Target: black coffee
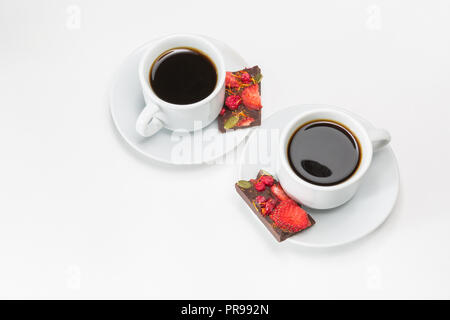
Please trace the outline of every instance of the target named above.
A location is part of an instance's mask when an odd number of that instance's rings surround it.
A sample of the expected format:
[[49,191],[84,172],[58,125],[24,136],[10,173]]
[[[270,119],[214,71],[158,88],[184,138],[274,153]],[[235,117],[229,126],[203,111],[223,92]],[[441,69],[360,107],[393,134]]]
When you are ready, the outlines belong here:
[[158,97],[167,102],[182,105],[194,103],[202,100],[212,93],[217,83],[217,73],[214,63],[204,54],[196,50],[189,48],[174,48],[163,53],[153,64],[149,75],[151,87]]
[[288,146],[288,158],[291,167],[299,177],[313,184],[323,186],[330,186],[338,184],[346,180],[357,170],[360,160],[360,148],[358,140],[355,137],[347,128],[340,124],[329,120],[318,120],[306,124],[297,129],[290,139]]

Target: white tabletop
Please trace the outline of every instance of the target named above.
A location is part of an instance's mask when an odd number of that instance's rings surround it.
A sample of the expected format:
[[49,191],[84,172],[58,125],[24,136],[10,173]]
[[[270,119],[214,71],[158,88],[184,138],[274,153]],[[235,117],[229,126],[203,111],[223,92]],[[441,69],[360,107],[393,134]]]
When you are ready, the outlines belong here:
[[[0,298],[406,298],[450,298],[450,211],[446,202],[449,196],[450,80],[450,1],[296,1],[234,1],[45,1],[5,0],[0,5]],[[331,249],[309,249],[275,241],[242,206],[233,186],[237,173],[236,163],[183,168],[159,165],[148,161],[129,148],[114,129],[108,109],[108,86],[114,72],[123,60],[135,48],[154,37],[173,32],[189,32],[205,34],[224,41],[238,50],[249,63],[260,65],[263,71],[263,111],[266,116],[286,106],[301,103],[322,103],[346,107],[390,131],[401,174],[401,190],[395,209],[384,225],[368,237],[352,244]]]

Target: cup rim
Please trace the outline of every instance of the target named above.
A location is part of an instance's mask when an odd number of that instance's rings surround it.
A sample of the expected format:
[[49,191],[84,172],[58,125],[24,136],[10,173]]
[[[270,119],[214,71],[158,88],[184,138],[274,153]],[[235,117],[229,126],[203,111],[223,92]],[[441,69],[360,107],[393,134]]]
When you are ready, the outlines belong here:
[[[150,96],[153,101],[159,106],[161,106],[176,110],[180,110],[181,106],[183,110],[192,109],[209,102],[215,98],[218,93],[219,93],[225,82],[225,75],[226,73],[224,60],[223,56],[217,47],[207,39],[201,35],[185,33],[175,33],[163,37],[155,41],[145,52],[142,56],[139,65],[139,77],[142,87]],[[182,104],[175,104],[165,101],[158,97],[144,77],[145,59],[154,49],[157,45],[163,42],[175,38],[190,38],[202,42],[208,46],[211,51],[215,53],[218,59],[214,59],[199,49],[197,49],[211,59],[215,65],[217,73],[217,81],[216,86],[212,92],[208,96],[201,100],[194,103],[181,105]],[[148,70],[147,73],[151,70]]]
[[[316,109],[307,111],[300,114],[290,121],[282,132],[279,147],[279,157],[281,160],[281,164],[284,168],[295,181],[311,189],[321,191],[332,191],[344,189],[360,180],[365,174],[370,166],[373,155],[373,148],[368,134],[363,124],[362,124],[344,109],[331,107],[322,107]],[[294,172],[289,163],[287,153],[288,133],[294,126],[299,127],[301,125],[296,125],[301,119],[309,115],[317,113],[337,113],[343,115],[354,124],[364,136],[365,141],[367,142],[365,146],[360,146],[364,155],[355,173],[353,173],[351,177],[344,181],[336,185],[324,186],[313,184],[301,178]],[[357,137],[362,145],[361,137],[358,135]],[[331,116],[329,120],[334,120]]]

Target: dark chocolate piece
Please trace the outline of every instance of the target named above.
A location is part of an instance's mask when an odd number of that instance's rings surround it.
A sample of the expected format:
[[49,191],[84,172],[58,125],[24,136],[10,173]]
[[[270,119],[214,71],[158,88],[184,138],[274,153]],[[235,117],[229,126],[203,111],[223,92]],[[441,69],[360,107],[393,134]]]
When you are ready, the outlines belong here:
[[[259,181],[261,176],[266,175],[271,175],[262,170],[258,174],[256,180],[252,182],[242,181],[242,180],[235,184],[235,187],[238,193],[270,232],[280,242],[314,225],[316,223],[308,213],[307,218],[309,221],[309,225],[305,228],[297,232],[293,232],[279,228],[271,218],[270,214],[262,215],[263,206],[259,205],[256,200],[257,196],[262,196],[268,199],[276,199],[276,205],[274,211],[282,201],[273,193],[270,187],[265,187],[264,191],[256,191],[254,183],[255,181]],[[274,179],[274,185],[277,185],[281,188],[278,181]],[[289,200],[293,201],[292,199],[288,198]],[[296,204],[301,207],[297,202]],[[283,194],[287,197],[289,196]]]
[[[218,116],[218,127],[220,132],[224,133],[228,130],[232,130],[243,129],[247,128],[261,125],[261,109],[256,110],[246,107],[242,102],[236,110],[231,110],[224,104],[225,113]],[[247,72],[253,79],[257,79],[262,77],[260,68],[257,66],[253,66],[255,67],[245,69],[238,71],[233,72],[234,75],[240,72]],[[226,128],[225,125],[227,121],[232,117],[236,115],[243,115],[244,114],[248,117],[239,116],[239,121],[231,128]],[[228,88],[227,86],[225,94],[225,99],[232,94],[236,94],[240,95],[245,88]],[[261,83],[260,81],[257,83],[259,91],[259,94],[261,94]],[[249,121],[245,121],[246,118]]]

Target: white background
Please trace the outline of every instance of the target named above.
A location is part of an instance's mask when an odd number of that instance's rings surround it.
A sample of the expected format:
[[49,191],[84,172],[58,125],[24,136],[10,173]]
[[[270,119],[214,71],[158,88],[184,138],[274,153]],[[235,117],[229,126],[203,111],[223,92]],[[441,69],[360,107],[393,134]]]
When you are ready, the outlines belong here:
[[[0,298],[450,298],[450,212],[448,203],[450,176],[449,128],[450,104],[450,1],[377,0],[329,1],[76,1],[34,1],[0,0]],[[299,103],[322,103],[342,106],[358,113],[390,131],[401,174],[401,187],[398,201],[392,214],[383,226],[366,238],[350,245],[329,249],[308,249],[277,242],[251,215],[234,191],[237,167],[233,165],[217,165],[182,168],[158,165],[142,158],[123,142],[113,126],[108,109],[108,86],[114,72],[127,55],[143,43],[155,37],[172,32],[191,32],[205,34],[224,41],[236,49],[251,64],[259,64],[264,72],[263,100],[265,116],[287,106]]]

